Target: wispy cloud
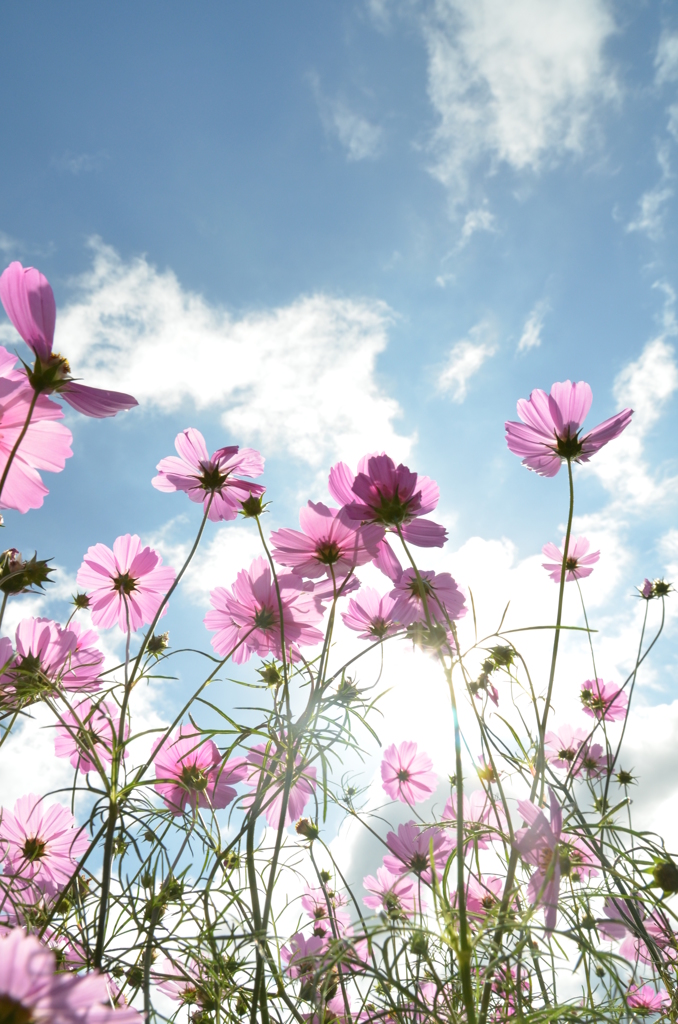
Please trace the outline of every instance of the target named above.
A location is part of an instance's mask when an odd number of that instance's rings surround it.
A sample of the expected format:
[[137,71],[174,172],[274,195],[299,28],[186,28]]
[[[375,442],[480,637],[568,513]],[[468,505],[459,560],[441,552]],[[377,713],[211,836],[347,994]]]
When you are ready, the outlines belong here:
[[526,321],[516,350],[520,353],[528,351],[541,345],[541,334],[543,326],[544,318],[549,309],[549,306],[546,300],[541,300],[535,304]]
[[678,33],[664,29],[661,33],[655,58],[655,82],[659,85],[678,80]]
[[316,467],[337,456],[353,462],[367,450],[386,448],[399,458],[407,457],[413,439],[397,434],[394,423],[400,414],[398,403],[380,388],[375,371],[377,357],[387,346],[392,313],[385,304],[372,300],[336,298],[321,293],[301,298],[286,306],[260,310],[237,317],[184,289],[171,271],[160,272],[143,257],[126,261],[99,240],[93,240],[94,267],[75,282],[78,298],[60,312],[57,333],[68,340],[69,359],[76,375],[86,377],[89,383],[132,393],[145,405],[172,411],[188,401],[198,408],[220,410],[222,423],[239,442],[265,443],[267,452],[285,452]]
[[329,136],[335,137],[344,148],[348,161],[375,160],[381,155],[383,144],[383,129],[354,110],[343,100],[338,98],[332,99],[324,94],[317,75],[312,73],[309,77],[324,129]]
[[627,232],[642,232],[655,242],[662,237],[667,202],[674,194],[673,188],[666,183],[673,177],[670,168],[667,146],[659,146],[657,153],[657,158],[661,171],[661,177],[658,183],[642,195],[638,203],[638,211],[635,218],[627,225]]
[[432,144],[437,158],[432,172],[452,190],[457,200],[465,195],[469,170],[483,156],[518,169],[536,170],[568,153],[582,154],[597,106],[617,95],[617,87],[604,55],[605,44],[616,28],[606,0],[513,0],[509,3],[504,0],[436,0],[423,20],[429,58],[428,71],[429,96],[440,120]]
[[100,151],[96,153],[83,153],[75,154],[68,151],[57,157],[52,158],[51,164],[56,169],[60,171],[70,173],[76,176],[85,173],[101,170],[104,165],[109,158],[107,153]]
[[437,386],[439,391],[445,393],[450,392],[453,402],[462,403],[467,395],[469,381],[481,368],[488,358],[494,355],[497,350],[496,339],[496,331],[489,321],[483,320],[469,331],[468,337],[458,342],[452,346],[447,362],[439,377]]
[[474,234],[479,231],[492,232],[496,231],[495,222],[495,218],[485,202],[480,207],[471,210],[466,213],[459,240],[458,250],[464,248]]

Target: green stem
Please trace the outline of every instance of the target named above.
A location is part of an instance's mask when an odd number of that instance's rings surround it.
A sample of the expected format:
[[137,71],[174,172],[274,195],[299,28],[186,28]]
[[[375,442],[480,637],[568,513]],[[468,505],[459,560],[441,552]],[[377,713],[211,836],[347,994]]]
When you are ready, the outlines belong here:
[[1,496],[13,461],[24,438],[28,429],[39,395],[38,391],[34,391],[29,407],[28,413],[26,419],[19,435],[10,453],[0,480],[0,496]]

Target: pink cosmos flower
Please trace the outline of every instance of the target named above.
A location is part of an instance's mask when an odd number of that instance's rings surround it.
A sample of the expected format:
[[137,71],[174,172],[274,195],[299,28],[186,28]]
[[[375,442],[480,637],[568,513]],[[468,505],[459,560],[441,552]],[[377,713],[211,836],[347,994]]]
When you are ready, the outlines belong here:
[[[650,965],[654,964],[653,955],[644,938],[636,934],[637,927],[625,902],[620,899],[608,899],[603,908],[605,915],[611,919],[598,928],[612,938],[624,938],[619,949],[619,955],[630,961],[638,961]],[[659,912],[654,912],[648,915],[640,903],[635,904],[644,929],[654,945],[660,949],[664,958],[675,965],[678,960],[678,946],[674,932],[667,919]]]
[[[417,546],[438,547],[444,544],[447,534],[442,526],[420,518],[436,508],[439,498],[439,490],[435,482],[424,476],[418,476],[401,464],[396,468],[389,456],[375,454],[363,456],[358,465],[358,473],[356,477],[345,463],[339,462],[331,469],[328,484],[330,494],[341,505],[350,510],[351,517],[359,521],[378,523],[393,533],[399,526],[406,541]],[[382,539],[374,564],[396,583],[402,571],[400,563],[387,541]]]
[[418,576],[413,569],[406,569],[391,594],[394,599],[393,617],[405,625],[426,621],[424,596],[430,620],[445,625],[447,618],[453,620],[462,618],[466,613],[465,599],[451,575],[447,573],[435,573],[431,571],[419,571]]
[[48,1024],[141,1024],[142,1019],[136,1010],[126,1006],[115,1009],[111,1008],[106,979],[95,971],[83,976],[67,972],[57,974],[55,954],[40,943],[34,935],[27,936],[21,928],[16,928],[0,938],[0,1004],[4,1020],[11,1024],[20,1022]]
[[0,640],[0,665],[4,665],[4,670],[0,676],[0,695],[9,704],[18,703],[22,705],[39,698],[43,693],[61,689],[68,691],[90,692],[99,688],[104,655],[92,645],[99,638],[91,631],[84,631],[74,622],[66,630],[52,620],[41,618],[27,618],[19,623],[15,634],[16,653],[11,657],[11,644],[7,638]]
[[[566,582],[570,582],[590,575],[593,571],[592,566],[599,560],[600,551],[587,554],[591,543],[584,537],[570,538],[566,563]],[[563,553],[554,543],[548,542],[542,549],[543,555],[552,561],[541,564],[548,571],[551,579],[557,582],[561,582],[562,572]],[[562,547],[564,551],[566,538],[563,538]]]
[[135,632],[143,625],[152,622],[165,595],[175,580],[175,570],[162,565],[162,557],[148,546],[143,548],[139,536],[127,534],[116,539],[112,550],[102,543],[89,547],[77,575],[77,583],[84,588],[91,600],[91,611],[94,624],[108,629],[117,622],[121,630]]
[[483,918],[501,903],[504,886],[504,880],[497,876],[489,875],[481,879],[470,877],[468,882],[466,904],[468,913],[478,918]]
[[[258,800],[267,822],[271,827],[278,828],[281,819],[285,782],[289,755],[273,741],[266,744],[258,744],[251,748],[247,756],[249,764],[248,775],[245,781],[253,792],[243,799],[243,806],[249,808]],[[299,818],[316,789],[316,767],[304,764],[300,756],[296,755],[284,824],[288,825]]]
[[362,587],[359,599],[350,599],[347,612],[342,612],[342,619],[347,627],[358,632],[360,638],[376,642],[395,634],[401,627],[394,621],[393,612],[395,601],[391,594],[381,596],[374,588]]
[[628,706],[628,695],[613,683],[605,683],[599,678],[594,680],[588,680],[583,683],[581,689],[581,700],[585,714],[600,720],[613,721],[624,720]]
[[266,492],[264,486],[241,480],[240,476],[253,477],[260,476],[264,470],[264,459],[257,450],[232,446],[220,448],[209,457],[203,435],[196,428],[188,428],[176,436],[175,445],[179,457],[170,456],[163,459],[157,464],[158,474],[152,481],[153,487],[164,492],[184,491],[193,502],[202,503],[205,511],[209,508],[208,518],[212,521],[227,521],[235,519],[242,506],[242,502],[252,495],[260,497]]
[[642,587],[638,588],[640,593],[642,597],[648,600],[652,597],[653,593],[653,583],[647,578],[645,578]]
[[36,356],[36,364],[29,376],[29,381],[36,391],[48,393],[57,392],[74,408],[87,416],[101,418],[115,415],[118,411],[130,409],[139,403],[130,395],[88,387],[72,380],[68,361],[52,350],[56,317],[56,306],[52,289],[44,275],[32,267],[25,268],[16,260],[8,266],[0,277],[0,298],[7,314],[17,331]]
[[630,422],[633,410],[627,408],[600,424],[587,434],[581,436],[581,426],[592,404],[592,390],[586,382],[573,383],[569,380],[552,385],[550,395],[539,389],[532,390],[529,400],[519,399],[517,410],[522,423],[510,421],[505,422],[507,445],[512,452],[522,457],[523,465],[543,476],[551,477],[556,475],[563,460],[586,462],[607,443],[620,435]]
[[[502,833],[507,831],[506,815],[501,804],[497,803],[493,807],[486,790],[480,789],[472,792],[468,798],[464,793],[463,805],[464,829],[468,844],[473,843],[479,849],[487,849],[490,841],[500,839]],[[456,791],[448,799],[443,810],[442,821],[451,823],[450,838],[452,845],[456,847],[457,797]]]
[[558,732],[548,732],[545,736],[545,754],[548,761],[556,767],[569,770],[575,776],[581,773],[581,769],[579,761],[579,753],[582,746],[586,741],[588,734],[585,729],[575,729],[568,725],[562,725]]
[[346,903],[346,899],[342,895],[328,889],[327,900],[322,888],[313,888],[306,886],[301,902],[302,907],[314,923],[314,934],[321,937],[325,936],[332,937],[332,926],[330,920],[330,911],[335,928],[339,934],[343,934],[350,925],[350,914],[342,908]]
[[631,984],[627,994],[627,1005],[632,1009],[646,1012],[661,1013],[671,1005],[671,998],[668,992],[664,988],[657,991],[649,984],[639,987],[635,984]]
[[184,965],[178,966],[169,959],[165,959],[161,964],[158,970],[153,972],[153,976],[159,990],[165,993],[169,998],[182,1003],[199,1002],[201,975],[200,967],[193,958],[189,958]]
[[312,935],[308,938],[299,932],[292,936],[289,942],[289,946],[283,946],[281,950],[282,960],[287,964],[286,971],[291,978],[311,976],[318,972],[327,948],[327,941],[323,937]]
[[597,778],[605,772],[608,768],[608,758],[601,744],[585,744],[581,749],[578,761],[578,767],[585,772],[588,778]]
[[89,848],[89,841],[83,829],[78,829],[72,814],[60,804],[43,805],[43,798],[30,793],[17,800],[13,813],[4,808],[0,824],[0,853],[5,863],[4,874],[14,876],[13,885],[23,887],[25,894],[54,896],[68,883],[79,860]]
[[204,740],[192,725],[182,725],[177,731],[173,740],[167,742],[158,750],[163,738],[158,738],[153,745],[154,762],[157,781],[154,787],[174,815],[184,814],[187,804],[193,809],[197,806],[218,809],[228,806],[237,795],[234,785],[247,777],[247,764],[244,757],[237,757],[225,762],[213,740]]
[[330,508],[321,503],[315,504],[309,501],[308,506],[300,510],[300,522],[302,532],[286,528],[274,532],[271,536],[274,558],[279,564],[290,567],[300,576],[315,578],[323,575],[346,576],[358,565],[363,565],[377,557],[379,544],[384,536],[384,526],[374,525],[359,526],[348,514],[347,510]]
[[363,879],[363,886],[372,894],[363,898],[364,904],[372,909],[381,911],[390,917],[404,916],[413,917],[419,909],[423,909],[424,903],[418,898],[414,880],[404,875],[395,874],[382,866],[377,869],[377,877],[369,875]]
[[558,850],[562,829],[562,811],[554,792],[550,789],[550,824],[540,809],[528,801],[520,800],[517,808],[530,827],[516,831],[516,847],[525,861],[536,868],[532,875],[528,884],[528,897],[532,903],[542,905],[545,910],[546,931],[551,931],[555,928],[561,875],[561,865]]
[[[69,758],[73,767],[83,773],[98,770],[99,766],[111,763],[113,746],[118,736],[120,720],[119,710],[115,704],[103,702],[95,704],[88,698],[73,706],[73,711],[65,711],[62,715],[63,724],[57,725],[55,740],[55,753],[57,757]],[[129,724],[125,723],[124,738],[129,736]],[[126,749],[123,756],[129,756]]]
[[[270,653],[282,659],[282,644],[278,595],[269,565],[264,558],[258,557],[252,563],[249,570],[240,571],[230,591],[220,586],[211,592],[210,600],[214,610],[206,614],[204,622],[207,629],[217,631],[211,642],[215,651],[224,657],[233,652],[232,659],[239,664],[247,662],[253,653],[263,657]],[[277,579],[283,611],[283,625],[285,652],[292,651],[292,659],[300,657],[296,644],[308,646],[321,642],[324,636],[314,625],[322,619],[322,608],[319,601],[299,576],[292,574],[282,574]]]
[[435,791],[437,784],[437,776],[433,769],[432,761],[426,753],[418,753],[417,743],[405,740],[397,747],[393,744],[386,748],[381,765],[382,786],[390,798],[412,805],[425,799]]
[[[72,433],[56,420],[64,418],[59,406],[42,394],[36,401],[28,428],[10,466],[0,499],[0,508],[11,508],[23,513],[33,508],[41,507],[48,490],[44,485],[38,471],[43,470],[58,472],[64,469],[66,459],[72,455],[71,445]],[[4,347],[0,347],[0,477],[4,474],[10,455],[25,425],[34,394],[23,373],[14,369],[17,361]]]
[[430,859],[430,853],[432,848],[435,869],[438,879],[442,878],[444,868],[452,848],[449,838],[443,830],[434,827],[422,828],[412,820],[398,826],[397,834],[391,831],[387,835],[387,845],[390,852],[383,858],[384,867],[393,874],[401,875],[411,871],[420,876],[422,880],[430,884],[432,877]]

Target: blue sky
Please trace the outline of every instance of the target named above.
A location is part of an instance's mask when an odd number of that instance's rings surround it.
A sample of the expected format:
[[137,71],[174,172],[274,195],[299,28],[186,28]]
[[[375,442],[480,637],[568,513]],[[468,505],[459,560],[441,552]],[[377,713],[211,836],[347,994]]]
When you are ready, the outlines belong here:
[[[675,176],[678,158],[678,18],[672,4],[595,0],[384,0],[282,4],[80,3],[4,5],[0,18],[4,44],[0,75],[4,96],[0,204],[1,255],[40,267],[54,286],[59,310],[56,345],[88,383],[133,391],[141,407],[110,422],[85,421],[68,412],[76,449],[63,474],[46,477],[51,492],[41,511],[7,517],[6,543],[54,557],[70,579],[88,545],[130,531],[155,542],[174,560],[199,519],[185,499],[155,493],[149,482],[180,428],[198,426],[212,449],[231,443],[254,445],[268,457],[265,482],[274,501],[270,525],[295,525],[300,501],[325,497],[326,469],[334,462],[383,447],[441,484],[440,516],[450,529],[449,560],[436,563],[490,596],[517,582],[524,621],[542,613],[545,587],[538,555],[546,540],[559,540],[566,503],[566,479],[542,480],[522,469],[503,443],[503,424],[520,396],[568,377],[589,380],[595,392],[591,426],[627,403],[639,410],[629,434],[577,476],[579,525],[603,551],[590,599],[610,631],[609,672],[623,671],[631,649],[621,642],[634,618],[632,585],[678,567],[676,432],[678,427],[675,300],[677,284]],[[209,585],[227,584],[252,554],[241,528],[221,527],[210,536]],[[653,664],[639,702],[676,709],[676,657],[669,640]],[[167,624],[192,642],[205,642],[198,585],[174,603]],[[54,600],[30,608],[60,617],[64,607]],[[3,320],[2,344],[16,345],[16,336]]]

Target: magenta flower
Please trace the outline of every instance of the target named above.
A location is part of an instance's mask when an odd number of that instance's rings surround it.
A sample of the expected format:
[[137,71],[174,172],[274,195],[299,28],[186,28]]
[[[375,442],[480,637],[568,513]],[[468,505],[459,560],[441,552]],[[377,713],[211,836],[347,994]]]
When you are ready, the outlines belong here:
[[[58,472],[64,469],[66,459],[72,455],[71,445],[72,435],[66,427],[53,421],[64,418],[60,406],[41,394],[37,399],[28,428],[9,469],[0,500],[0,508],[11,508],[23,513],[33,508],[41,507],[48,490],[44,485],[38,471],[43,470]],[[22,372],[15,371],[16,358],[0,346],[0,476],[4,474],[10,455],[25,425],[34,395]]]
[[417,743],[404,741],[397,747],[393,744],[386,748],[381,765],[381,772],[383,788],[391,799],[412,805],[425,799],[435,791],[437,784],[437,776],[433,769],[432,761],[426,753],[418,753]]
[[377,557],[379,544],[384,536],[384,527],[372,524],[360,527],[348,514],[347,510],[330,508],[321,503],[315,504],[309,501],[308,506],[300,511],[300,523],[302,532],[286,528],[274,532],[271,536],[274,559],[282,565],[290,567],[300,576],[315,578],[323,575],[346,576],[358,565],[363,565]]
[[193,958],[189,958],[185,964],[178,966],[169,959],[165,959],[158,970],[153,972],[153,978],[158,983],[157,988],[173,1000],[183,1003],[199,1002],[201,975],[200,967]]
[[[207,629],[217,631],[211,642],[214,650],[224,658],[231,653],[236,664],[244,663],[254,654],[264,657],[270,653],[281,660],[283,639],[280,626],[280,609],[278,595],[269,565],[264,558],[258,557],[252,563],[249,570],[240,571],[230,591],[220,586],[211,592],[210,600],[214,610],[207,613],[204,620]],[[306,586],[299,576],[292,574],[282,574],[277,578],[283,612],[283,625],[285,653],[295,659],[300,656],[296,644],[309,646],[322,642],[323,634],[314,625],[322,619],[321,603]]]
[[512,452],[522,457],[523,465],[543,476],[551,477],[556,475],[563,460],[580,462],[586,462],[607,443],[620,435],[630,422],[633,410],[625,409],[600,424],[587,434],[581,436],[581,426],[591,406],[592,394],[590,386],[584,382],[573,383],[569,380],[552,385],[550,395],[539,389],[532,390],[529,400],[519,399],[517,410],[522,423],[510,421],[505,422],[507,445]]
[[624,720],[628,706],[628,695],[613,683],[605,683],[599,678],[594,680],[588,680],[583,683],[581,689],[581,700],[585,714],[600,720],[613,721]]
[[381,911],[390,917],[397,917],[401,916],[412,917],[424,906],[417,894],[414,880],[404,875],[394,874],[385,867],[378,867],[376,877],[369,875],[363,879],[363,884],[370,894],[362,899],[365,905],[372,909]]
[[184,814],[187,803],[193,810],[196,806],[218,809],[228,806],[237,795],[234,785],[247,777],[247,765],[244,757],[237,757],[225,762],[213,740],[204,740],[192,725],[185,725],[178,728],[173,740],[168,741],[158,750],[163,738],[155,741],[153,748],[156,779],[155,788],[174,815]]
[[627,1004],[631,1009],[638,1010],[645,1012],[661,1013],[670,1007],[671,1003],[671,998],[668,992],[664,988],[657,991],[649,984],[644,985],[641,987],[631,983],[627,995]]
[[8,266],[0,277],[0,298],[7,314],[17,331],[36,356],[35,368],[27,374],[30,384],[37,392],[48,393],[57,392],[75,409],[90,417],[101,418],[115,415],[119,411],[129,409],[139,404],[131,395],[89,387],[73,381],[67,360],[52,350],[56,317],[56,306],[53,293],[48,281],[39,271],[32,267],[24,268],[17,260]]
[[72,814],[60,804],[43,805],[43,798],[29,793],[17,800],[13,813],[4,808],[0,824],[0,853],[5,863],[4,874],[14,876],[13,885],[21,886],[27,895],[38,896],[41,892],[50,897],[59,892],[69,881],[79,860],[89,848],[89,841],[83,830],[77,828]]
[[450,573],[435,573],[431,571],[419,571],[417,575],[413,569],[406,569],[390,595],[394,598],[393,618],[405,625],[426,621],[425,600],[429,618],[444,625],[448,618],[453,620],[462,618],[466,613],[465,598]]
[[90,645],[99,638],[91,631],[84,631],[74,622],[66,630],[53,620],[28,618],[20,621],[15,634],[16,654],[11,658],[8,638],[1,640],[0,665],[5,665],[0,680],[0,693],[6,702],[24,704],[40,698],[42,694],[56,690],[87,692],[99,689],[104,654]]
[[434,827],[422,828],[413,820],[398,826],[397,834],[391,831],[387,835],[387,845],[390,852],[383,858],[384,867],[393,874],[401,875],[411,871],[420,876],[422,880],[430,884],[432,877],[429,851],[433,850],[433,859],[437,877],[441,879],[452,846],[448,837],[443,830]]
[[[274,742],[256,744],[248,753],[247,758],[249,765],[246,782],[253,792],[243,799],[243,806],[249,808],[257,802],[259,811],[264,813],[267,823],[276,829],[280,824],[289,755],[286,750]],[[316,768],[303,762],[301,756],[296,754],[292,776],[292,784],[289,790],[288,800],[284,823],[286,826],[301,817],[306,805],[316,791]]]
[[[494,807],[484,789],[472,791],[469,797],[464,794],[463,803],[464,833],[468,844],[473,843],[479,849],[487,849],[490,841],[500,839],[503,832],[507,831],[506,815],[501,803],[496,803]],[[457,797],[456,791],[448,799],[443,810],[442,821],[451,823],[450,838],[452,845],[456,847]]]
[[641,596],[648,601],[653,595],[653,583],[647,578],[645,578],[642,587],[638,588]]
[[332,927],[330,921],[330,913],[336,929],[338,933],[343,934],[350,925],[350,914],[342,908],[346,903],[346,899],[340,894],[328,889],[326,898],[322,888],[313,888],[306,886],[301,902],[302,907],[314,923],[314,935],[332,937]]
[[308,938],[299,932],[292,936],[289,942],[289,946],[283,946],[281,950],[282,960],[287,964],[286,971],[291,978],[308,977],[317,973],[321,965],[322,960],[327,948],[327,942],[323,937],[312,935]]
[[77,575],[77,583],[84,588],[91,600],[91,611],[94,624],[108,629],[117,622],[121,630],[134,632],[144,625],[152,622],[166,593],[174,582],[176,572],[170,567],[162,567],[162,557],[148,546],[143,548],[139,536],[127,534],[116,539],[112,550],[102,543],[89,547]]
[[[608,902],[612,905],[613,901],[607,901],[603,911],[613,920],[606,922],[606,930],[611,933],[611,926],[621,929],[621,921],[626,921],[629,930],[619,948],[619,955],[630,961],[638,960],[651,966],[654,962],[653,955],[643,938],[634,934],[635,925],[632,921],[630,913],[621,900],[615,900],[617,911],[608,908]],[[678,958],[676,936],[666,920],[657,912],[647,916],[641,904],[636,904],[645,931],[655,945],[661,950],[664,957],[675,965]],[[624,913],[619,912],[623,909]]]
[[[115,704],[102,702],[95,704],[88,698],[73,706],[73,711],[62,712],[62,724],[57,725],[55,740],[55,753],[57,757],[69,758],[73,767],[83,773],[99,770],[99,766],[111,763],[113,748],[118,736],[120,720],[119,710]],[[129,736],[129,724],[125,723],[124,738]],[[123,756],[129,756],[126,749]]]
[[[566,563],[566,582],[570,582],[590,575],[593,570],[592,566],[599,560],[600,551],[587,554],[591,543],[584,537],[570,538]],[[552,560],[541,565],[548,571],[551,579],[557,582],[561,582],[562,572],[563,553],[554,543],[548,542],[542,549],[543,555]],[[564,551],[566,538],[563,538],[562,546]]]
[[586,774],[588,778],[597,778],[608,770],[608,758],[601,744],[585,744],[581,749],[578,760],[578,765]]
[[366,587],[361,588],[360,597],[349,601],[347,612],[342,612],[342,619],[347,627],[358,632],[360,638],[376,642],[393,635],[400,629],[400,625],[394,621],[393,611],[395,604],[395,598],[390,594],[381,596],[374,588]]
[[241,480],[240,476],[253,477],[260,476],[264,470],[264,460],[260,453],[252,449],[233,446],[218,449],[209,457],[203,436],[196,428],[188,428],[176,436],[175,445],[179,457],[170,456],[163,459],[157,464],[158,474],[152,481],[153,487],[164,492],[184,491],[191,501],[202,504],[211,521],[227,521],[235,519],[244,501],[252,495],[260,497],[266,492],[264,486]]
[[483,918],[500,904],[503,894],[504,880],[497,876],[489,875],[480,880],[470,876],[467,889],[466,904],[468,913],[479,918]]
[[561,860],[558,851],[562,829],[562,811],[554,792],[550,789],[550,824],[546,818],[544,813],[528,801],[522,800],[518,802],[518,809],[530,827],[516,831],[516,847],[525,861],[536,868],[528,882],[528,896],[532,904],[542,905],[545,910],[545,920],[547,932],[555,929],[561,874]]
[[27,936],[21,928],[16,928],[0,938],[0,1006],[3,1021],[9,1024],[93,1024],[141,1024],[141,1018],[137,1011],[129,1007],[111,1008],[106,979],[95,971],[83,976],[67,972],[57,972],[55,954],[41,944],[35,936]]
[[569,725],[563,725],[558,732],[548,732],[545,736],[545,754],[548,761],[557,768],[567,769],[575,776],[581,773],[579,753],[588,736],[586,729],[574,729]]

